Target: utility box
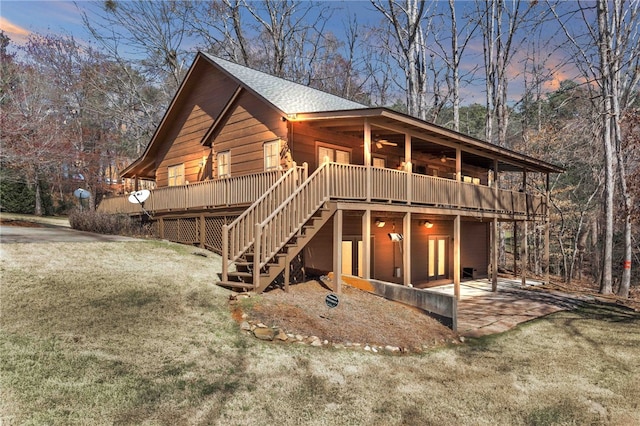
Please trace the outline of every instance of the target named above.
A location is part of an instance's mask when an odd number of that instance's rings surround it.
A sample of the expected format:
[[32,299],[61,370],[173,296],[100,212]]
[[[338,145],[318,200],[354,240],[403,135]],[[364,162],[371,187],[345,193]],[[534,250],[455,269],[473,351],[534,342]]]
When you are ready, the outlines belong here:
[[465,279],[475,279],[477,270],[475,268],[471,267],[463,267],[462,270],[462,278]]

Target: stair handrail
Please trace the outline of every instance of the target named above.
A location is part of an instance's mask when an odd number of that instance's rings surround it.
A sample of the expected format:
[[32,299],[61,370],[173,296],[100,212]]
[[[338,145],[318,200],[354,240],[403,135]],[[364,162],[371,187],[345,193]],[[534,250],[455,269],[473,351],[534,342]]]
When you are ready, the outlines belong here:
[[[298,185],[306,180],[309,166],[306,162],[300,167],[294,162],[291,168],[286,171],[271,187],[239,216],[228,225],[222,225],[222,278],[226,281],[228,277],[228,268],[230,264],[238,259],[247,249],[253,245],[254,239],[255,224],[261,222],[275,208],[283,202]],[[267,209],[265,205],[271,205]]]
[[331,196],[328,181],[330,166],[335,163],[328,162],[323,164],[312,173],[305,181],[301,183],[291,195],[286,199],[266,218],[260,223],[256,225],[255,233],[256,237],[256,243],[254,253],[254,270],[258,271],[270,261],[318,210]]

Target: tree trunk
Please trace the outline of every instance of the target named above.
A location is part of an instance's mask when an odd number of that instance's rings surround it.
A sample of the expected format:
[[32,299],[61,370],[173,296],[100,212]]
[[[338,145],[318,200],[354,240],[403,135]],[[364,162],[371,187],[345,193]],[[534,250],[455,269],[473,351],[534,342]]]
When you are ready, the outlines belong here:
[[35,188],[35,207],[34,214],[37,216],[43,216],[42,205],[41,186],[38,172],[36,170],[34,182]]
[[608,24],[608,7],[607,0],[598,0],[597,6],[598,26],[600,38],[599,43],[599,55],[601,75],[600,85],[603,105],[601,117],[602,123],[602,138],[605,155],[605,187],[604,191],[605,205],[605,220],[602,279],[600,285],[600,294],[612,294],[612,288],[613,232],[614,224],[613,218],[614,210],[615,172],[614,163],[614,152],[611,139],[612,133],[611,122],[612,116],[610,74],[609,52],[611,51],[611,36]]

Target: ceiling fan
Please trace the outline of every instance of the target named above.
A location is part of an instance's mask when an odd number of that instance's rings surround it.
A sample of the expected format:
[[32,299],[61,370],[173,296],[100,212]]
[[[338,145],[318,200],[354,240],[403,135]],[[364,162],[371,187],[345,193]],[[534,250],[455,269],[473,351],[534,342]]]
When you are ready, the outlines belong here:
[[[398,146],[398,144],[394,142],[389,141],[386,139],[380,138],[376,136],[372,141],[372,142],[378,149],[382,149],[384,145],[385,146]],[[360,145],[364,147],[364,144]]]
[[439,158],[440,162],[445,163],[448,161],[454,161],[457,159],[454,157],[448,157],[443,153],[442,153]]

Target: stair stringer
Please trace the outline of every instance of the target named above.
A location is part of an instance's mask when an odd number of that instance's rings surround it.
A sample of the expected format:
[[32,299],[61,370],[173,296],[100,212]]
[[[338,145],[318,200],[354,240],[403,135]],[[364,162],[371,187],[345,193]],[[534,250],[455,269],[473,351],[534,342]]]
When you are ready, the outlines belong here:
[[[300,253],[326,223],[332,218],[336,211],[336,203],[331,202],[327,202],[322,205],[310,219],[303,225],[301,229],[290,241],[296,241],[289,243],[267,263],[268,273],[260,275],[257,286],[254,285],[254,291],[260,293],[270,286],[277,277],[289,266],[291,261]],[[278,260],[272,263],[273,258]]]

